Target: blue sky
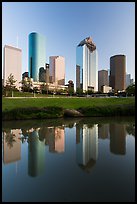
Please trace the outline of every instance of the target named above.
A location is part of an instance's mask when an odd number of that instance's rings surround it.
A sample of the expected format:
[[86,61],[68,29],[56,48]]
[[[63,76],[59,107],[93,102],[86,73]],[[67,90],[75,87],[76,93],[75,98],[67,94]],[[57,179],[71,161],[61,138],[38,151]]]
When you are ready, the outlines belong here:
[[110,57],[114,55],[121,54],[126,55],[126,72],[132,75],[130,76],[135,79],[135,2],[16,2],[3,2],[2,5],[2,49],[5,44],[16,46],[17,44],[17,34],[18,36],[18,47],[22,49],[22,73],[28,70],[28,34],[35,31],[44,35],[46,39],[46,62],[49,63],[49,56],[60,55],[65,57],[66,71],[66,84],[70,78],[75,82],[76,52],[76,47],[80,41],[89,36],[92,36],[93,41],[96,45],[98,52],[98,70],[105,69],[109,69],[110,63]]

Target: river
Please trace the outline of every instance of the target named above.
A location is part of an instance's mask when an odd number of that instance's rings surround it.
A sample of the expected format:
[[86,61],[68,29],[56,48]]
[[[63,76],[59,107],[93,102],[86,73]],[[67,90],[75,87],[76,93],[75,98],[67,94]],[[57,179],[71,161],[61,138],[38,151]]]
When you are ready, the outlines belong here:
[[10,202],[131,202],[135,201],[135,121],[134,117],[121,117],[117,118],[75,118],[42,120],[8,121],[3,122],[2,127],[2,201],[5,202],[9,201]]

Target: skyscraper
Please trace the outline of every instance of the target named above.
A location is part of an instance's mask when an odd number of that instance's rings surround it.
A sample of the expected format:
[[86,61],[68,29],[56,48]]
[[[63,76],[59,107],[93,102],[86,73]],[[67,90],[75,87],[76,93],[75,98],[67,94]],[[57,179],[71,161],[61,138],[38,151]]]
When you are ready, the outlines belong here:
[[55,83],[59,85],[65,85],[65,58],[61,56],[51,56],[49,59],[49,70],[50,78],[52,83]]
[[116,91],[120,91],[125,90],[126,86],[126,56],[124,55],[115,55],[110,58],[110,76],[109,80],[110,78],[109,85],[114,89],[115,93]]
[[105,85],[109,86],[108,73],[108,71],[106,70],[102,70],[98,71],[98,90],[101,91],[101,86]]
[[126,89],[131,83],[131,75],[130,74],[126,74]]
[[46,83],[49,83],[49,64],[47,63],[45,64],[46,68],[46,74],[45,72],[46,77],[45,75],[46,78]]
[[18,48],[7,45],[5,45],[4,48],[4,58],[3,62],[4,61],[3,65],[4,65],[3,69],[3,73],[4,85],[6,85],[6,81],[11,73],[12,74],[13,74],[15,80],[17,80],[16,85],[18,89],[19,87],[19,83],[21,80],[22,64],[22,50]]
[[97,72],[98,66],[98,55],[95,44],[93,42],[91,37],[87,37],[87,38],[80,42],[76,49],[76,89],[78,88],[82,88],[84,92],[85,91],[92,89],[95,91],[98,91],[98,70]]
[[39,70],[42,66],[44,69],[46,59],[45,50],[45,37],[42,35],[38,33],[34,32],[33,32],[29,34],[29,76],[34,79],[33,80],[37,82],[38,80],[39,82]]

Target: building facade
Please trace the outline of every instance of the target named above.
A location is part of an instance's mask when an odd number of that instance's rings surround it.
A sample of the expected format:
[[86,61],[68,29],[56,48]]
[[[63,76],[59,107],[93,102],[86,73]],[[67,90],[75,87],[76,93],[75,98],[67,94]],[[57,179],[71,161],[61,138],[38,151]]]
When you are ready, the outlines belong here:
[[65,58],[61,56],[53,56],[49,57],[49,69],[50,81],[51,83],[55,83],[59,85],[65,85]]
[[125,90],[126,86],[126,56],[124,55],[115,55],[110,58],[110,76],[109,80],[110,78],[109,84],[115,92],[120,91],[121,91]]
[[84,92],[89,90],[92,89],[95,91],[98,91],[98,70],[97,72],[98,66],[98,55],[95,44],[92,41],[91,37],[89,37],[80,42],[76,49],[76,89],[79,88],[83,89]]
[[4,85],[6,85],[6,81],[11,73],[12,74],[13,74],[15,80],[17,80],[15,84],[18,89],[20,85],[19,82],[21,81],[22,65],[22,50],[18,48],[7,45],[5,45],[4,48],[4,58],[3,63],[4,61],[3,66],[4,64],[3,71],[3,75]]
[[34,32],[33,32],[29,34],[29,76],[31,79],[32,77],[34,81],[39,81],[39,70],[42,66],[44,69],[46,59],[45,48],[45,37],[42,35],[38,33]]
[[101,88],[101,87],[105,85],[108,86],[109,86],[108,72],[107,70],[101,70],[99,71],[98,72],[98,91],[102,91]]

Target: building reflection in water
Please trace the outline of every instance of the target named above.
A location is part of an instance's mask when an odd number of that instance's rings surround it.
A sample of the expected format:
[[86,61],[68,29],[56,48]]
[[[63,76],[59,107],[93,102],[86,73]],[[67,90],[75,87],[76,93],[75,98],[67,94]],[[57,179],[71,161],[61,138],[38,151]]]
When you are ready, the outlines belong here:
[[21,129],[12,129],[9,131],[4,131],[3,134],[3,163],[6,164],[7,164],[18,161],[21,159],[21,143],[20,139]]
[[53,151],[56,152],[61,153],[65,151],[65,133],[64,128],[60,128],[56,127],[55,130],[54,143],[54,147]]
[[110,135],[109,134],[109,124],[98,124],[98,138],[101,139],[109,139]]
[[126,153],[126,125],[120,124],[114,123],[116,124],[110,124],[109,128],[110,126],[110,151],[115,154],[125,155]]
[[[32,128],[28,130],[26,129],[19,129],[3,130],[3,163],[6,164],[17,161],[21,159],[21,135],[27,138],[28,144],[28,174],[34,177],[40,175],[44,171],[45,159],[45,145],[49,147],[49,152],[59,153],[63,153],[65,150],[65,130],[64,126],[58,126],[56,127],[52,126],[44,127],[39,128]],[[107,138],[110,139],[110,151],[115,154],[119,154],[122,155],[126,154],[126,125],[116,123],[104,124],[93,125],[89,127],[88,125],[84,124],[76,123],[76,159],[79,166],[85,171],[89,172],[95,164],[98,157],[98,138],[105,139]]]
[[84,124],[83,126],[76,125],[76,156],[77,162],[82,169],[88,172],[90,172],[90,171],[95,164],[98,156],[98,127],[99,126],[95,125],[92,127],[88,127],[88,126]]
[[45,156],[45,145],[48,145],[49,147],[49,152],[53,152],[60,153],[64,152],[65,146],[65,133],[64,128],[52,127],[42,127],[44,128],[30,129],[28,132],[28,174],[31,176],[35,177],[39,175],[44,172],[44,168],[45,160],[44,162]]
[[28,173],[30,176],[35,177],[39,175],[44,172],[44,168],[45,160],[44,162],[45,156],[45,146],[44,142],[43,142],[39,140],[38,129],[34,129],[36,130],[31,130],[29,131],[28,144]]
[[64,127],[44,127],[39,130],[39,136],[40,140],[45,141],[45,144],[49,146],[49,152],[59,153],[63,153],[65,150],[65,132]]

